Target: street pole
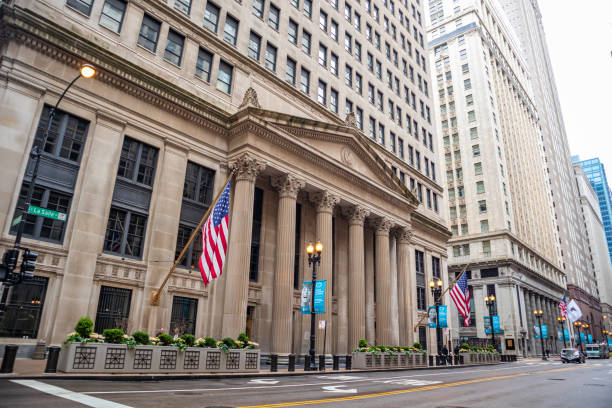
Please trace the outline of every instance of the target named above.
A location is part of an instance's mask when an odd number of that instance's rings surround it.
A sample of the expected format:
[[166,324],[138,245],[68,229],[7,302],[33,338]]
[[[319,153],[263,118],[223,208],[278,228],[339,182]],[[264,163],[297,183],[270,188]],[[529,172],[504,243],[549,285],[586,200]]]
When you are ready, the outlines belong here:
[[580,330],[581,324],[578,320],[577,322],[574,322],[574,326],[577,328],[578,332],[577,341],[580,345],[580,349],[582,352],[583,347],[582,346],[582,342],[580,334]]
[[559,323],[561,328],[561,332],[564,346],[565,349],[566,347],[566,343],[564,333],[564,329],[563,324],[565,321],[566,320],[565,317],[558,317],[557,319]]
[[442,331],[439,322],[439,307],[441,304],[442,288],[443,282],[438,279],[437,282],[431,281],[429,283],[431,290],[432,295],[434,299],[434,305],[436,309],[436,323],[437,351],[437,355],[440,356],[443,341],[442,336]]
[[313,269],[311,292],[311,302],[310,347],[309,351],[310,359],[310,371],[316,371],[315,352],[315,342],[316,338],[315,323],[315,298],[316,276],[316,267],[319,262],[320,264],[321,254],[323,248],[322,243],[318,242],[314,247],[311,242],[306,249],[308,256],[308,261],[309,265],[312,265]]
[[493,324],[493,317],[492,310],[495,300],[495,296],[493,295],[489,295],[491,296],[485,296],[485,302],[488,308],[489,314],[489,318],[491,330],[492,342],[494,349],[496,349],[495,336]]
[[543,311],[541,310],[534,310],[533,312],[535,316],[538,320],[539,329],[540,333],[540,339],[542,355],[542,360],[546,361],[547,360],[545,351],[544,346],[543,336],[541,320],[542,319]]

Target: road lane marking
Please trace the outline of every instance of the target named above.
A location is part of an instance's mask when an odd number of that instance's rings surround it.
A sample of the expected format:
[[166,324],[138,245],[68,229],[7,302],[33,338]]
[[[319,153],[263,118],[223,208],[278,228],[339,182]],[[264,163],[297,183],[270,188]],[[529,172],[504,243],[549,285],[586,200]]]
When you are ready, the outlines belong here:
[[315,400],[279,403],[275,403],[262,405],[242,406],[236,408],[273,408],[294,406],[319,404],[357,400],[398,395],[414,392],[433,390],[469,384],[512,378],[554,372],[573,370],[587,367],[584,366],[580,367],[574,367],[562,368],[550,370],[544,370],[533,372],[512,374],[500,376],[488,377],[478,379],[468,380],[444,384],[432,385],[416,388],[397,390],[385,392],[352,396],[331,398]]
[[442,383],[442,381],[429,381],[425,380],[403,379],[397,379],[395,380],[374,381],[372,382],[379,383],[392,384],[396,385],[409,386],[422,386]]
[[[339,382],[324,382],[322,383],[309,383],[287,384],[272,385],[231,387],[215,388],[198,388],[180,389],[134,390],[108,391],[93,391],[83,392],[83,394],[91,395],[112,394],[133,394],[156,393],[207,392],[235,390],[261,389],[272,388],[299,387],[333,385],[337,385]],[[371,382],[374,380],[400,379],[418,377],[426,377],[433,376],[437,377],[445,375],[465,374],[471,374],[479,372],[485,372],[509,370],[524,368],[533,368],[525,366],[516,366],[512,367],[507,367],[491,369],[471,369],[458,371],[456,370],[451,370],[444,372],[433,372],[425,374],[416,374],[404,376],[373,378],[364,377],[363,379],[342,381],[342,383],[367,382]]]
[[247,383],[250,384],[256,384],[273,385],[279,383],[279,381],[278,380],[268,379],[252,379]]
[[9,381],[47,393],[62,398],[74,401],[87,406],[95,408],[131,408],[129,406],[109,401],[99,398],[75,392],[62,388],[34,380],[11,380]]
[[316,377],[320,379],[333,380],[344,381],[355,380],[359,380],[362,378],[357,376],[341,375],[324,375],[322,376],[318,376]]
[[357,389],[342,389],[339,387],[346,387],[343,385],[339,385],[335,386],[325,386],[321,388],[326,392],[346,393],[357,393]]

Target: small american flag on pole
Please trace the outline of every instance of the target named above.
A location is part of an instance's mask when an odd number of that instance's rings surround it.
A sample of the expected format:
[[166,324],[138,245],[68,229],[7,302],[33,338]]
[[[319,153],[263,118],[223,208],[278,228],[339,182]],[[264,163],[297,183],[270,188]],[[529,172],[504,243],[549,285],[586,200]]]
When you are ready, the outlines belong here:
[[559,305],[560,313],[561,317],[566,317],[567,309],[566,299],[565,294]]
[[199,261],[199,268],[206,287],[212,279],[219,277],[222,273],[228,246],[229,222],[229,209],[231,180],[227,185],[215,204],[211,214],[206,221],[202,229],[202,254]]
[[470,306],[470,298],[469,289],[467,283],[467,278],[465,270],[461,276],[453,287],[449,293],[459,311],[464,319],[464,326],[467,327],[471,324],[470,314],[471,313]]

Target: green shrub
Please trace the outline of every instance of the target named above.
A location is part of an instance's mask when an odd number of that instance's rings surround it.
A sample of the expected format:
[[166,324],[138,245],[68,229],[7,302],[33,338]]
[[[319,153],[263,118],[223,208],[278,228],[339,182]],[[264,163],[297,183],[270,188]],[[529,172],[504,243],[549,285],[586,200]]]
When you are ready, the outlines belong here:
[[414,348],[420,350],[422,350],[423,347],[422,347],[421,343],[418,342],[414,342],[413,345]]
[[209,337],[205,337],[204,340],[205,346],[208,348],[216,348],[217,346],[217,341],[213,338]]
[[89,338],[90,336],[93,332],[93,326],[94,326],[93,322],[90,318],[85,316],[86,317],[81,317],[74,328],[76,332],[80,337],[85,338]]
[[103,333],[103,335],[105,343],[118,344],[122,344],[124,341],[124,334],[123,330],[119,329],[105,329]]
[[132,334],[132,336],[137,344],[142,345],[146,345],[150,344],[149,336],[148,333],[141,331],[137,331]]
[[193,347],[195,342],[195,336],[191,334],[183,334],[181,337],[185,343],[188,347]]
[[174,340],[173,337],[168,334],[163,333],[158,335],[158,338],[162,346],[169,346],[173,344]]
[[367,348],[368,346],[366,339],[361,338],[363,339],[359,339],[358,343],[358,347],[361,348]]
[[238,348],[238,347],[234,339],[228,337],[223,339],[222,338],[222,343],[227,346],[228,349],[234,349]]

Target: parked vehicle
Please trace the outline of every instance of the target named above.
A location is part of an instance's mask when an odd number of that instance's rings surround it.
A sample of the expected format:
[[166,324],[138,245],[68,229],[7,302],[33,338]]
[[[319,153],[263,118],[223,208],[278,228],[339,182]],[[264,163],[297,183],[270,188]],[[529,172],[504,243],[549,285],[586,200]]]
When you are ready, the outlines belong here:
[[566,348],[561,351],[561,359],[562,363],[585,363],[586,359],[584,353],[574,348]]
[[586,347],[586,357],[589,358],[608,358],[609,356],[609,350],[607,345],[603,344],[588,344],[584,347]]

